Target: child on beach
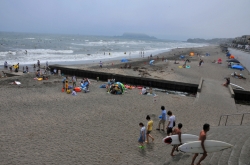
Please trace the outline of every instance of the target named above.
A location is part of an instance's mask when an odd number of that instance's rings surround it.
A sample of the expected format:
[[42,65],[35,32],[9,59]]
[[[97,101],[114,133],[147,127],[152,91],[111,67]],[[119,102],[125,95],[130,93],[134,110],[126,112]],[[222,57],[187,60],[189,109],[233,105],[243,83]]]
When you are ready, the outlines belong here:
[[76,89],[73,89],[72,94],[74,96],[78,95],[77,94],[75,90]]
[[153,143],[154,139],[150,134],[153,128],[153,119],[152,121],[149,115],[147,115],[146,118],[146,120],[148,120],[147,126],[146,137],[147,140],[144,142],[147,143],[149,142],[149,136],[152,140]]
[[144,135],[146,135],[145,128],[144,124],[143,123],[139,123],[140,128],[141,126],[140,132],[140,136],[138,140],[138,141],[140,145],[139,147],[142,149],[144,149],[144,144],[143,144],[145,141],[146,136]]
[[65,89],[67,92],[68,88],[68,81],[66,79],[65,84]]

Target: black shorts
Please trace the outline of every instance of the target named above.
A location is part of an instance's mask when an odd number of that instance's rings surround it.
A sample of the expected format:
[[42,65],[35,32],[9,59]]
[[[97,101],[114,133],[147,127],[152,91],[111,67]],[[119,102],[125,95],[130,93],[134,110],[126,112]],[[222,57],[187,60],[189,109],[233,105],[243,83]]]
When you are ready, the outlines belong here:
[[150,134],[151,132],[152,131],[147,131],[146,134]]
[[173,133],[172,132],[172,127],[168,127],[167,130],[167,134]]

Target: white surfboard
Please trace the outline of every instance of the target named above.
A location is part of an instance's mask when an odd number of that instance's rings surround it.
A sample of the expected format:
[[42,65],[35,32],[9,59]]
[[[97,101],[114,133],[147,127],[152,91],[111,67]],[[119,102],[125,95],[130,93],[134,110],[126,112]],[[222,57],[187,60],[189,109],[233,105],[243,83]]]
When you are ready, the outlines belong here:
[[[204,144],[205,146],[205,148],[208,153],[221,151],[229,148],[234,147],[230,144],[225,142],[212,140],[205,140]],[[187,143],[186,143],[178,147],[179,150],[183,152],[192,153],[202,153],[204,152],[201,145],[201,141],[195,141]]]
[[[172,136],[168,136],[164,138],[163,138],[162,142],[163,140],[163,143],[174,145],[176,145],[180,144],[178,135],[170,135]],[[182,143],[185,143],[193,141],[198,141],[199,137],[195,135],[189,134],[181,134],[181,139]]]

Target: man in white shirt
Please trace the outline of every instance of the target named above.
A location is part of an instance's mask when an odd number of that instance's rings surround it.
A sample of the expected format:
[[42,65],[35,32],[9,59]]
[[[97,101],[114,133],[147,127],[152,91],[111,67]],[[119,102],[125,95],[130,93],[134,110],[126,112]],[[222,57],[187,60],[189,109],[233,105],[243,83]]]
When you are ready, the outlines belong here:
[[171,111],[167,111],[169,112],[167,113],[169,117],[169,121],[167,127],[167,134],[169,137],[170,133],[172,133],[172,130],[175,125],[175,117],[172,113]]
[[148,91],[147,93],[146,87],[143,87],[142,90],[142,95],[147,95]]

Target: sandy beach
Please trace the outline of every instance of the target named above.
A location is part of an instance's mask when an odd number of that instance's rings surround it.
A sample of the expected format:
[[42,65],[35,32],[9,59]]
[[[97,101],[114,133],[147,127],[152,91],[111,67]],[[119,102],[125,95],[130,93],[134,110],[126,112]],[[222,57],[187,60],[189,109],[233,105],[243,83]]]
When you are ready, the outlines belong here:
[[[155,60],[153,67],[148,64],[149,58],[130,59],[131,69],[120,68],[125,65],[119,61],[108,61],[103,63],[103,68],[99,67],[98,63],[68,66],[74,68],[94,70],[112,73],[176,81],[193,83],[198,84],[202,76],[204,80],[203,90],[194,97],[188,97],[157,92],[156,102],[152,96],[142,96],[139,89],[128,90],[122,95],[112,95],[107,93],[105,89],[98,87],[105,82],[91,80],[90,93],[79,93],[76,97],[61,91],[63,78],[52,74],[48,80],[40,81],[34,80],[34,73],[30,73],[17,77],[0,78],[1,99],[0,118],[1,123],[0,132],[0,150],[1,164],[68,164],[98,164],[102,165],[117,164],[141,164],[145,165],[164,164],[167,160],[171,159],[170,155],[171,147],[162,143],[162,138],[166,136],[166,133],[156,131],[161,111],[160,107],[163,105],[175,115],[177,123],[181,122],[183,126],[182,132],[194,130],[201,131],[203,123],[209,123],[212,127],[217,125],[221,114],[248,112],[249,106],[235,104],[234,99],[230,97],[229,90],[220,84],[225,82],[225,77],[231,77],[231,82],[250,90],[249,80],[250,76],[247,70],[237,72],[243,74],[247,79],[236,79],[230,76],[235,70],[227,68],[225,53],[221,52],[219,45],[196,48],[181,48],[151,57]],[[142,122],[146,124],[146,115],[150,115],[154,122],[152,134],[155,138],[155,142],[147,144],[145,149],[141,150],[137,142],[140,128],[138,124]],[[178,67],[184,64],[184,60],[178,60],[179,64],[173,62],[181,55],[188,55],[191,51],[196,55],[190,58],[190,69]],[[21,86],[9,84],[16,80],[21,81]],[[218,58],[222,58],[222,64],[211,63]],[[200,67],[198,66],[199,58],[204,59],[204,64]],[[163,56],[169,60],[162,61]],[[77,85],[82,78],[79,77]],[[143,75],[138,69],[143,70]],[[207,52],[211,56],[205,56]]]

